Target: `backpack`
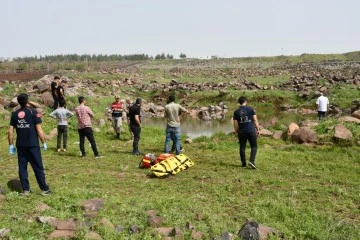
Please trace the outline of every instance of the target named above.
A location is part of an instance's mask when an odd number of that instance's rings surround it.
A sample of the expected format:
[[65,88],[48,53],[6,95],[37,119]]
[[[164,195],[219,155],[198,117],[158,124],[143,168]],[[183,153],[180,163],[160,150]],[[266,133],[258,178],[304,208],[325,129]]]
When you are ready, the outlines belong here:
[[154,165],[165,160],[170,157],[175,156],[172,154],[164,153],[160,154],[157,158],[155,154],[147,153],[140,162],[139,164],[139,168],[149,168]]

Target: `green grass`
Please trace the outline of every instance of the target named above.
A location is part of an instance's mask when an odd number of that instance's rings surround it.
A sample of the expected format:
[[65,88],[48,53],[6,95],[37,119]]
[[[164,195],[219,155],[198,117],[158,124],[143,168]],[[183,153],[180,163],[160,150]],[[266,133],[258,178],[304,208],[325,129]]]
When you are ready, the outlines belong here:
[[[75,217],[83,221],[83,212],[78,205],[80,201],[92,198],[106,198],[106,204],[94,221],[94,231],[98,232],[104,239],[151,239],[151,228],[146,224],[147,218],[145,211],[154,209],[165,219],[164,226],[179,227],[184,231],[185,239],[189,239],[191,233],[184,228],[186,222],[191,222],[200,231],[205,232],[205,240],[221,235],[225,230],[235,234],[247,219],[252,219],[277,229],[289,239],[359,239],[359,184],[358,177],[360,173],[358,153],[359,147],[344,148],[331,146],[313,147],[294,145],[277,140],[260,138],[257,159],[258,170],[254,171],[240,168],[237,140],[233,137],[223,134],[217,134],[211,138],[202,137],[196,140],[190,145],[184,145],[187,155],[195,162],[195,166],[177,175],[162,179],[147,177],[150,171],[137,168],[141,157],[130,155],[131,147],[128,131],[123,134],[120,141],[115,140],[109,125],[102,128],[100,133],[96,133],[95,137],[101,153],[105,155],[104,159],[96,160],[92,157],[90,146],[86,145],[88,156],[84,160],[78,156],[77,134],[75,126],[75,121],[71,120],[68,154],[59,154],[55,152],[55,139],[48,142],[49,150],[42,153],[48,182],[54,192],[51,196],[41,198],[33,173],[29,170],[29,178],[34,194],[29,198],[24,198],[15,193],[8,193],[0,206],[0,226],[12,229],[9,239],[45,239],[52,229],[33,220],[37,215],[51,216],[63,219]],[[1,129],[0,142],[4,147],[0,154],[0,186],[4,188],[8,179],[17,178],[17,161],[15,156],[9,156],[6,150],[6,129]],[[144,126],[139,148],[144,152],[161,153],[164,141],[164,130]],[[108,230],[99,224],[101,217],[106,217],[116,225],[121,225],[127,228],[132,224],[138,224],[142,230],[139,234],[130,236],[127,230],[121,233]],[[36,206],[40,201],[47,204],[53,208],[43,213],[36,211]],[[54,121],[45,117],[43,125],[47,132],[55,126]],[[84,230],[77,231],[77,239],[84,238]]]

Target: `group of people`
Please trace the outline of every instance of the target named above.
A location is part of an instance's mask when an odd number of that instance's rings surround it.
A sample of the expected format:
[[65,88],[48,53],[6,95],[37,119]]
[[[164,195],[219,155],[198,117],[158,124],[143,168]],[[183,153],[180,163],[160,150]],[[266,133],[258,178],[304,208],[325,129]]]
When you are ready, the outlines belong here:
[[64,101],[66,105],[65,96],[64,86],[66,85],[67,81],[65,80],[60,80],[60,77],[56,76],[55,76],[53,81],[52,81],[50,85],[51,87],[51,92],[53,99],[54,103],[52,108],[54,109],[54,110],[58,108],[59,104],[60,101]]
[[[41,195],[47,195],[52,192],[46,182],[38,138],[42,143],[42,149],[47,150],[44,133],[41,127],[41,114],[29,107],[29,98],[27,94],[20,94],[17,98],[20,108],[12,113],[10,123],[8,134],[9,150],[10,154],[18,153],[19,176],[24,195],[30,195],[30,187],[28,179],[27,165],[30,164],[35,174],[37,182],[41,190]],[[234,111],[233,118],[233,123],[236,136],[237,135],[240,147],[239,150],[242,167],[247,167],[245,152],[247,142],[250,143],[251,150],[250,154],[249,165],[252,169],[256,169],[255,160],[257,152],[257,140],[260,129],[255,109],[247,106],[248,102],[247,98],[242,96],[238,100],[239,108]],[[116,133],[116,138],[120,138],[122,121],[127,121],[132,135],[133,143],[133,154],[138,155],[142,153],[139,150],[139,144],[142,126],[141,119],[141,113],[142,99],[138,97],[133,104],[128,97],[125,102],[121,102],[119,96],[115,96],[115,100],[111,105],[112,124]],[[180,139],[181,135],[181,119],[190,112],[179,104],[175,103],[175,96],[171,94],[165,107],[165,116],[167,120],[164,153],[170,153],[170,144],[172,140],[176,156],[181,153],[181,149]],[[94,116],[93,112],[86,104],[85,97],[81,96],[77,98],[80,105],[75,108],[75,113],[78,120],[78,131],[80,143],[80,150],[82,158],[86,156],[85,145],[85,137],[89,141],[96,159],[102,157],[98,151],[92,129],[91,120]],[[62,151],[67,151],[67,119],[75,115],[65,108],[65,97],[58,97],[65,92],[58,85],[59,92],[55,94],[57,98],[56,109],[49,115],[58,120],[57,152],[61,152],[61,140],[63,140],[63,147]],[[317,100],[319,119],[323,119],[328,108],[329,102],[327,98],[322,95]],[[17,135],[15,148],[13,131],[16,130]]]

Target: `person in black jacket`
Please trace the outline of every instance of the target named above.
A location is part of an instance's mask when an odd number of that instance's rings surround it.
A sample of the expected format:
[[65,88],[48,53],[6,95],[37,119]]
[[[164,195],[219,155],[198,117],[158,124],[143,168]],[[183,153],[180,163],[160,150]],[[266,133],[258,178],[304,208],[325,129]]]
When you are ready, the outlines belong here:
[[54,104],[52,108],[55,110],[57,109],[58,105],[59,98],[58,97],[57,90],[60,79],[58,76],[55,76],[54,79],[55,80],[51,82],[51,92],[54,102]]

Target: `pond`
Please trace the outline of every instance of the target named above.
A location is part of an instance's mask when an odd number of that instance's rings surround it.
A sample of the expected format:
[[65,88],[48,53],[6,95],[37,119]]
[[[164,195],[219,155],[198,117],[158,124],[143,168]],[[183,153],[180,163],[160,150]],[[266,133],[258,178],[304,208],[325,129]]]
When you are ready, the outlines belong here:
[[[213,134],[222,132],[223,133],[230,133],[234,131],[233,126],[232,116],[233,112],[227,112],[225,120],[221,120],[203,121],[198,118],[189,116],[184,117],[181,122],[181,133],[193,139],[198,137],[203,136],[211,137]],[[305,120],[313,120],[317,118],[317,114],[303,115],[293,112],[281,112],[275,113],[270,110],[272,109],[259,109],[257,111],[258,119],[261,125],[266,126],[266,123],[269,123],[272,119],[276,118],[277,123],[286,126],[293,122],[298,123]],[[143,124],[164,129],[165,131],[166,123],[166,118],[148,118],[143,120]]]

